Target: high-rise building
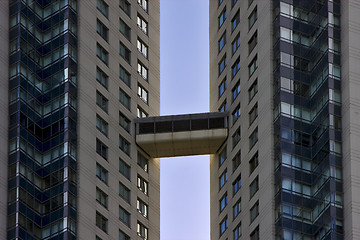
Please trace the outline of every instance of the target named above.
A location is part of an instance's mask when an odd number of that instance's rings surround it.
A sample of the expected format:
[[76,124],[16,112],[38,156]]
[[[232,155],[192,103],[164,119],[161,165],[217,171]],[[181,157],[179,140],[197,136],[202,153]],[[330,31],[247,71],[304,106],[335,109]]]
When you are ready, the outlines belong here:
[[160,81],[159,42],[160,34],[160,0],[115,1],[105,0],[82,1],[70,0],[12,0],[1,2],[1,95],[1,162],[0,239],[160,239],[160,197],[159,193],[160,173],[159,159],[149,160],[147,154],[136,146],[133,119],[150,115],[159,115]]
[[212,155],[210,164],[211,198],[211,239],[360,239],[358,223],[360,219],[359,200],[359,135],[359,93],[359,50],[358,41],[360,35],[358,30],[360,3],[356,1],[344,1],[334,0],[324,1],[250,0],[246,1],[228,0],[210,1],[210,111],[229,111],[229,136],[226,144],[219,151],[219,155]]
[[0,156],[0,239],[126,239],[160,239],[160,157],[210,154],[211,239],[252,239],[360,239],[360,164],[359,150],[360,146],[360,93],[359,75],[360,3],[356,1],[325,0],[307,1],[273,0],[210,0],[210,113],[159,117],[160,95],[160,0],[11,0],[0,2]]

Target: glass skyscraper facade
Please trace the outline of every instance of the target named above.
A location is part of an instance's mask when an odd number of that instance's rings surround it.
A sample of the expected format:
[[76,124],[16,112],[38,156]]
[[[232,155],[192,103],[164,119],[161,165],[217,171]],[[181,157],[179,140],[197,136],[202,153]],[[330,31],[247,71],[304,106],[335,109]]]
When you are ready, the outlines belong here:
[[77,214],[76,207],[77,189],[76,178],[77,166],[76,161],[77,135],[77,19],[76,2],[72,0],[66,1],[20,1],[10,1],[10,17],[9,102],[9,115],[10,121],[9,130],[8,185],[8,239],[76,239],[76,224]]
[[273,2],[274,16],[274,44],[273,48],[274,64],[274,116],[275,198],[275,222],[277,239],[343,239],[343,205],[342,174],[341,98],[340,47],[340,1],[275,1]]

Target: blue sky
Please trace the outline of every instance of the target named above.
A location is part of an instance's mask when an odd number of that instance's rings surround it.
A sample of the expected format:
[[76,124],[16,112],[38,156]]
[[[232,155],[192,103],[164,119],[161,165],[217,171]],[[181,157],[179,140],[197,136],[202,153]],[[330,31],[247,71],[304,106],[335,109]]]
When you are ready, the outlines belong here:
[[[208,0],[161,0],[160,11],[161,15],[160,28],[161,40],[160,44],[161,94],[161,115],[168,115],[205,112],[209,112],[209,68],[208,17],[209,11]],[[165,158],[161,159],[161,240],[208,240],[210,236],[210,219],[209,156],[194,156],[190,157]]]

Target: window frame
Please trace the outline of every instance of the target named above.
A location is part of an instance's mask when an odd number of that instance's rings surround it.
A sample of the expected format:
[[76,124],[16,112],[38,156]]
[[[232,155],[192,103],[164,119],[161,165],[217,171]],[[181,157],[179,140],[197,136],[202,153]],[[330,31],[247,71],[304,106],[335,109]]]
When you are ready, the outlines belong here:
[[255,6],[255,7],[251,13],[250,14],[248,18],[249,25],[249,29],[248,27],[249,31],[250,31],[252,27],[253,27],[257,20],[257,6]]
[[96,91],[96,102],[97,106],[98,106],[106,113],[108,113],[108,99],[98,91]]
[[97,211],[96,212],[96,226],[100,229],[106,233],[108,232],[108,219],[102,215],[102,214]]
[[218,53],[220,53],[224,48],[226,44],[226,31],[224,31],[224,32],[220,38],[218,42]]
[[126,163],[123,159],[119,158],[119,171],[123,176],[129,180],[130,180],[131,174],[131,169],[130,165]]
[[140,30],[146,35],[148,35],[148,23],[139,13],[137,16],[137,25]]
[[102,46],[98,43],[97,44],[97,48],[96,55],[107,67],[109,63],[109,54],[107,50]]
[[219,29],[223,26],[225,21],[226,21],[227,15],[226,11],[226,7],[225,6],[218,17],[218,29]]
[[124,43],[123,44],[120,40],[119,47],[119,53],[122,58],[129,64],[131,64],[131,53],[130,49],[125,46]]
[[119,2],[119,6],[125,14],[126,13],[130,18],[131,16],[131,4],[126,0],[120,0]]
[[102,141],[97,138],[96,139],[96,152],[102,157],[106,160],[108,159],[108,146],[102,142]]
[[109,5],[103,0],[97,0],[97,9],[107,18],[109,18]]
[[223,56],[218,64],[218,75],[220,76],[223,71],[224,73],[224,69],[225,70],[227,65],[227,61],[226,54],[223,55],[225,56]]
[[107,42],[108,42],[109,30],[104,23],[99,20],[98,18],[97,20],[97,33]]

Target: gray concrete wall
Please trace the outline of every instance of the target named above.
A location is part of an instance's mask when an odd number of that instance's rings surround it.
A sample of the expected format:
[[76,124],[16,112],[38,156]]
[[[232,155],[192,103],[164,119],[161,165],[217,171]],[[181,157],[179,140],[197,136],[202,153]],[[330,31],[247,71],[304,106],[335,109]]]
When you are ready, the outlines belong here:
[[343,131],[342,135],[343,165],[343,185],[344,197],[343,201],[344,209],[344,229],[345,239],[360,239],[360,149],[360,83],[359,79],[360,73],[360,26],[360,2],[355,0],[341,1],[341,66],[342,110],[342,127]]
[[[218,1],[210,1],[210,111],[217,111],[226,99],[227,105],[230,116],[239,103],[242,111],[240,117],[233,126],[231,116],[229,122],[230,127],[227,145],[227,160],[219,167],[218,155],[212,155],[210,161],[210,180],[211,188],[210,192],[211,202],[211,239],[233,239],[233,230],[241,221],[242,231],[242,239],[249,239],[252,231],[259,225],[260,233],[260,239],[274,239],[274,201],[273,152],[272,75],[272,6],[271,1],[255,1],[248,7],[248,1],[239,1],[232,7],[232,1],[226,0],[218,7]],[[257,150],[259,154],[259,165],[251,175],[249,169],[249,161]],[[250,199],[249,185],[259,175],[259,191]],[[252,29],[248,29],[248,17],[257,5],[258,18]],[[257,126],[259,142],[250,150],[249,145],[249,137]],[[258,84],[258,94],[249,102],[248,90],[257,78]],[[250,210],[257,201],[259,201],[259,216],[250,224]],[[258,44],[249,55],[248,42],[257,29]],[[250,126],[248,114],[256,103],[258,104],[258,117]],[[223,26],[218,31],[218,18],[226,4],[227,18]],[[233,197],[233,182],[241,174],[242,186],[238,193]],[[218,64],[226,52],[227,66],[222,74],[218,76]],[[257,54],[258,68],[250,78],[248,66]],[[219,178],[226,168],[228,173],[228,180],[223,188],[219,191]],[[228,195],[228,205],[220,214],[219,201],[226,191]],[[227,90],[219,99],[218,95],[218,85],[227,77]],[[241,197],[241,214],[233,220],[233,206]],[[241,151],[241,165],[233,172],[232,160],[239,151]],[[234,16],[240,8],[240,24],[233,32],[231,22]],[[240,126],[241,132],[241,140],[234,148],[232,142],[232,136]],[[228,216],[228,228],[221,237],[219,224],[226,215]],[[240,48],[232,55],[232,42],[240,31]],[[239,80],[241,88],[240,95],[232,102],[232,89]],[[226,44],[223,50],[219,53],[218,48],[218,41],[226,29]],[[240,55],[240,70],[232,79],[232,66]]]
[[[125,14],[119,6],[119,1],[113,1],[105,0],[109,6],[109,20],[96,9],[96,1],[78,1],[78,60],[78,182],[78,239],[95,239],[95,234],[104,239],[118,239],[119,228],[133,239],[137,239],[137,221],[140,221],[149,228],[148,239],[160,239],[160,166],[159,159],[150,159],[149,164],[149,173],[147,173],[137,165],[137,151],[134,126],[132,122],[130,134],[119,125],[119,110],[131,120],[135,119],[138,105],[153,117],[160,114],[160,44],[160,4],[158,0],[149,0],[148,15],[135,1],[131,1],[131,18]],[[108,235],[95,226],[95,222],[96,210],[108,218]],[[109,86],[108,91],[96,81],[96,66],[100,67],[109,77]],[[107,185],[96,178],[96,161],[109,171],[109,181]],[[96,202],[96,185],[109,195],[108,204],[108,210]],[[107,42],[96,33],[96,22],[97,18],[109,28],[109,41]],[[96,113],[109,123],[109,133],[107,137],[96,129]],[[96,137],[109,147],[108,162],[96,153]],[[109,52],[109,67],[96,57],[96,46],[97,42]],[[96,91],[98,91],[109,100],[108,114],[101,110],[96,104]],[[149,205],[148,219],[144,218],[136,209],[136,201],[138,196]],[[119,204],[131,214],[131,229],[124,225],[119,219]],[[131,84],[130,88],[119,79],[119,64],[123,65],[131,75]],[[131,153],[129,157],[119,149],[119,133],[131,143]],[[119,195],[119,180],[131,190],[130,204],[126,203]],[[119,88],[123,89],[131,98],[131,108],[129,112],[119,101]],[[147,197],[137,187],[137,177],[138,173],[149,182],[149,192]],[[119,32],[119,17],[131,28],[131,43]],[[149,46],[148,59],[145,59],[137,49],[136,45],[138,36]],[[137,96],[137,86],[138,82],[149,91],[149,106]],[[148,67],[149,82],[144,81],[137,71],[137,63],[138,59]],[[127,63],[119,54],[119,44],[120,40],[131,52],[131,63]],[[119,157],[131,167],[130,181],[119,172]],[[139,29],[136,22],[138,12],[148,23],[148,37]]]

